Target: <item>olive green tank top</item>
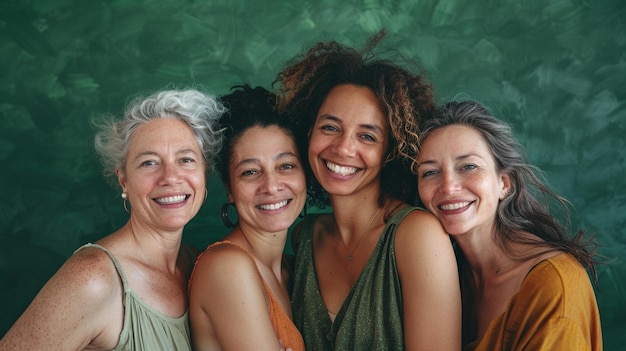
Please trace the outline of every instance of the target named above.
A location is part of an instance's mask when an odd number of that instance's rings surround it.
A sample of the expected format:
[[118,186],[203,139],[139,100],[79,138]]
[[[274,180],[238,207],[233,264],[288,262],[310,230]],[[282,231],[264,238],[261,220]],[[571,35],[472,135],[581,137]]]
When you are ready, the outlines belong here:
[[399,210],[389,219],[369,260],[343,303],[333,323],[330,318],[320,293],[315,272],[312,250],[312,231],[317,215],[309,215],[304,219],[299,233],[294,270],[294,282],[292,300],[294,322],[302,333],[307,350],[404,350],[402,293],[395,259],[394,240],[398,226],[408,213],[419,208],[415,207],[406,207]]
[[97,248],[105,252],[111,259],[122,281],[124,292],[124,317],[123,326],[118,344],[113,351],[184,351],[191,350],[188,316],[188,312],[177,318],[172,318],[157,311],[142,301],[130,288],[126,277],[117,259],[105,248],[96,244],[87,244],[75,251],[88,247]]

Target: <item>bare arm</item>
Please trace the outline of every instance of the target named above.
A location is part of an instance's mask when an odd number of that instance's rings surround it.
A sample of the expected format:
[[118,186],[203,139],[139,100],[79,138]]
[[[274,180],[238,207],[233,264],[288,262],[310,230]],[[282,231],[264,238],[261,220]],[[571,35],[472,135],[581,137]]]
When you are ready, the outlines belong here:
[[69,258],[40,291],[25,311],[7,333],[0,342],[0,350],[83,350],[88,344],[96,349],[109,349],[116,346],[121,328],[123,307],[121,283],[112,263],[106,254],[94,249],[85,249]]
[[395,248],[402,290],[403,299],[405,344],[407,350],[461,350],[461,306],[460,291],[456,261],[449,236],[445,233],[439,221],[431,213],[413,210],[401,224],[396,235]]
[[227,350],[280,350],[281,346],[270,319],[268,303],[261,278],[252,259],[239,249],[226,245],[216,247],[203,254],[196,265],[190,290],[190,318],[193,344],[195,349],[200,351],[216,349]]

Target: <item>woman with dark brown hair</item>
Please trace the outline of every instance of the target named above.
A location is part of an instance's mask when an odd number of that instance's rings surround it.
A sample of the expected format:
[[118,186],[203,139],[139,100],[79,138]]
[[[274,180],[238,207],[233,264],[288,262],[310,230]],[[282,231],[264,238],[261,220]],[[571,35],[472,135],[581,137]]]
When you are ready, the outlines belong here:
[[330,204],[333,212],[308,215],[294,231],[295,264],[292,303],[295,323],[302,333],[308,350],[460,350],[460,296],[456,263],[450,239],[434,216],[426,211],[409,205],[417,192],[410,166],[416,158],[418,119],[430,113],[433,106],[432,88],[422,77],[387,60],[376,59],[370,52],[381,37],[375,37],[362,52],[334,42],[318,43],[279,74],[281,106],[299,127],[296,131],[307,172],[309,194],[314,204],[323,207]]

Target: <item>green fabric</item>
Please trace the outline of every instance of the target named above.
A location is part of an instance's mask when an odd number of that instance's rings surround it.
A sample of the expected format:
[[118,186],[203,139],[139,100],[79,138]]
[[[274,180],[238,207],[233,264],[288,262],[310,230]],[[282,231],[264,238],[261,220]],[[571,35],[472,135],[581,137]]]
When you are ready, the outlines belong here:
[[307,216],[303,221],[299,235],[299,242],[296,254],[294,284],[292,302],[294,321],[304,337],[306,349],[319,351],[326,350],[404,350],[402,297],[394,250],[394,240],[398,225],[408,213],[418,208],[414,207],[405,207],[394,214],[387,223],[373,253],[339,311],[333,325],[320,294],[315,273],[312,251],[312,229],[317,215]]
[[109,255],[115,266],[123,283],[124,295],[124,323],[119,342],[114,351],[184,351],[191,350],[188,316],[188,312],[177,318],[171,318],[157,311],[142,301],[140,297],[131,290],[126,277],[117,259],[105,248],[96,244],[86,244],[77,250],[87,247],[99,248]]

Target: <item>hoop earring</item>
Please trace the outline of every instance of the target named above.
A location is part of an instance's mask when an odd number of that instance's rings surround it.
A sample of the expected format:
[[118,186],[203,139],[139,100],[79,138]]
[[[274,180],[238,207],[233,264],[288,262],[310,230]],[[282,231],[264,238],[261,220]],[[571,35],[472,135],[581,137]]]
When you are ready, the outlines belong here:
[[128,202],[128,198],[126,197],[124,197],[123,204],[123,206],[125,210],[128,214],[130,214],[130,210],[127,204]]
[[222,206],[221,213],[221,218],[223,223],[227,228],[231,228],[235,227],[235,224],[232,223],[229,218],[228,214],[228,210],[231,204],[232,205],[234,206],[234,203],[226,203]]

